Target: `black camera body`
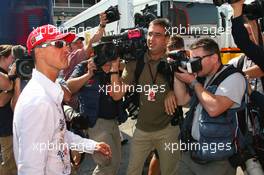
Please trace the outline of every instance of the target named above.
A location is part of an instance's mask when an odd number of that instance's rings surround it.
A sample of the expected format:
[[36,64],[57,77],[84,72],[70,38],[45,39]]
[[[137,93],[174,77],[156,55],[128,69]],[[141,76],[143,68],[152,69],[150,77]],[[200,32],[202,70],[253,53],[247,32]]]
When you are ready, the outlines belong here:
[[16,72],[17,76],[24,80],[29,80],[31,77],[33,68],[35,67],[33,58],[29,55],[25,54],[23,57],[16,60]]
[[120,19],[120,14],[117,6],[111,6],[104,12],[106,15],[106,17],[108,21],[107,23],[110,23],[116,21]]
[[[256,0],[249,4],[244,4],[243,7],[243,14],[247,16],[250,20],[254,20],[256,19],[263,18],[264,16],[264,1],[262,0]],[[213,2],[216,6],[220,6],[225,3],[232,4],[237,2],[241,0],[213,0]]]
[[142,11],[141,9],[142,13],[143,14],[139,13],[135,13],[134,18],[135,26],[137,27],[148,28],[150,22],[157,18],[157,16],[153,13],[152,12],[148,4],[147,3],[145,7]]
[[170,62],[169,63],[170,69],[174,72],[182,72],[177,68],[180,67],[188,71],[188,73],[196,73],[203,69],[202,68],[201,59],[199,58],[188,58],[186,51],[182,50],[183,51],[172,51],[168,53],[168,57],[174,60]]
[[93,48],[95,53],[94,61],[96,65],[100,67],[101,66],[105,64],[106,62],[111,61],[119,57],[124,60],[128,62],[129,61],[138,59],[140,55],[146,51],[147,49],[146,39],[144,30],[136,28],[137,29],[133,29],[127,30],[120,34],[102,37],[100,42],[94,45],[93,44]]

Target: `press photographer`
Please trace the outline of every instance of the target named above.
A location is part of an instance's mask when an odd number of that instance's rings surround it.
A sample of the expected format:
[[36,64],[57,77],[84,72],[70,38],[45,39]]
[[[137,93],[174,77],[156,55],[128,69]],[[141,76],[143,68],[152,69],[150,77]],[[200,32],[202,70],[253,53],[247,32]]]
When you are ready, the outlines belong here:
[[[237,127],[238,125],[235,113],[241,105],[242,99],[246,89],[246,82],[242,74],[232,66],[223,66],[221,62],[220,52],[218,44],[213,39],[205,38],[197,41],[190,46],[190,56],[198,58],[201,60],[201,70],[195,73],[189,73],[185,70],[179,67],[180,72],[175,72],[174,86],[174,90],[177,99],[178,105],[189,106],[190,108],[186,115],[182,124],[180,127],[180,138],[182,143],[189,144],[185,151],[182,152],[182,156],[178,166],[176,174],[180,175],[184,175],[188,172],[195,172],[196,175],[211,175],[213,171],[215,175],[236,175],[236,168],[232,167],[228,159],[237,152],[235,142],[233,142],[237,139]],[[200,146],[204,144],[216,144],[214,152],[209,148],[207,149]],[[201,77],[205,78],[205,83],[203,84],[198,81],[196,77]],[[186,87],[186,83],[190,87],[191,91]],[[239,86],[234,86],[234,84],[239,84]]]
[[[233,19],[232,20],[232,33],[234,40],[236,44],[247,57],[248,57],[264,71],[264,55],[263,42],[261,45],[257,45],[253,42],[250,39],[247,31],[245,27],[244,28],[243,15],[244,14],[249,17],[252,17],[252,19],[258,19],[263,18],[264,14],[264,4],[263,0],[257,0],[252,3],[252,4],[244,6],[244,0],[239,0],[241,1],[231,1],[231,5],[234,11]],[[248,9],[245,7],[250,7],[251,10],[245,14],[245,10],[243,9]],[[259,34],[262,39],[260,27],[259,30]]]
[[[121,101],[113,101],[111,90],[105,88],[111,84],[110,80],[111,72],[110,74],[111,62],[108,60],[117,59],[111,54],[107,53],[113,51],[104,48],[108,46],[104,44],[96,47],[96,53],[95,57],[82,62],[76,66],[71,76],[67,81],[67,84],[70,90],[74,94],[78,94],[79,108],[80,117],[77,117],[75,123],[73,120],[72,124],[80,126],[80,129],[86,129],[89,134],[89,138],[99,141],[103,141],[108,144],[109,144],[112,150],[112,160],[109,162],[105,160],[100,160],[100,158],[93,156],[95,162],[97,166],[94,170],[94,174],[117,174],[118,172],[121,160],[121,144],[118,125],[126,120],[126,116],[125,111],[122,110],[121,105]],[[119,74],[119,71],[116,71],[115,74]],[[102,48],[103,53],[99,53]],[[98,61],[96,65],[94,60]]]

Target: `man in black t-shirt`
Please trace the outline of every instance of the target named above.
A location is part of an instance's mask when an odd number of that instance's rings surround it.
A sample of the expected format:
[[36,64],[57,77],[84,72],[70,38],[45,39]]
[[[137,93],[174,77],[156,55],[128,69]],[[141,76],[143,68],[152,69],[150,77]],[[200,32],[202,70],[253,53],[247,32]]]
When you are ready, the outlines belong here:
[[78,92],[78,97],[80,105],[80,114],[86,118],[89,126],[88,132],[89,138],[97,141],[101,141],[106,143],[110,145],[112,152],[112,158],[111,162],[102,161],[95,157],[93,157],[95,162],[97,165],[93,172],[93,175],[100,174],[109,174],[113,175],[117,174],[119,169],[121,158],[121,144],[119,131],[118,124],[118,120],[117,120],[120,115],[120,104],[112,99],[110,89],[106,87],[110,87],[110,76],[109,72],[111,67],[111,62],[107,62],[102,66],[97,68],[94,63],[92,58],[87,61],[84,61],[77,65],[74,70],[70,78],[68,79],[67,84],[68,87],[73,94]]

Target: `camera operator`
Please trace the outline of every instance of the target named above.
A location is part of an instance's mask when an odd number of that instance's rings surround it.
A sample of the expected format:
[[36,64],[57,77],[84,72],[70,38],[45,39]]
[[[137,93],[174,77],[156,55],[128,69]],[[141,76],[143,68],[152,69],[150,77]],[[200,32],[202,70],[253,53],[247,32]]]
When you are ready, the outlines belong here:
[[[67,84],[69,88],[73,94],[78,93],[78,95],[80,106],[80,114],[86,117],[89,126],[88,130],[89,138],[99,141],[105,142],[110,145],[112,152],[112,160],[109,164],[104,161],[98,161],[98,157],[94,157],[94,161],[95,161],[97,165],[92,174],[108,174],[114,175],[118,173],[119,168],[121,160],[121,144],[119,131],[118,124],[118,118],[121,114],[120,113],[120,102],[114,101],[111,96],[111,92],[106,87],[111,85],[109,72],[111,67],[111,62],[106,62],[100,67],[96,67],[93,61],[93,58],[82,62],[76,66],[74,71],[70,78],[68,79]],[[104,89],[100,89],[101,86]]]
[[[11,99],[13,96],[13,84],[15,83],[12,83],[12,88],[8,90],[2,91],[1,89],[0,94],[0,147],[2,159],[0,161],[0,174],[6,174],[15,175],[16,173],[16,166],[13,153],[12,129],[13,113],[11,106]],[[9,68],[13,63],[14,62],[14,58],[11,53],[12,47],[11,45],[0,45],[0,72],[5,74],[7,75]]]
[[231,4],[232,7],[234,11],[232,22],[232,33],[234,40],[236,44],[247,57],[248,57],[257,65],[264,71],[264,50],[263,45],[261,46],[258,45],[252,41],[251,41],[248,33],[244,25],[243,20],[243,14],[242,16],[244,0],[240,0],[240,1]]
[[[165,149],[164,145],[177,143],[178,126],[172,126],[171,123],[172,116],[176,109],[177,105],[175,96],[169,84],[162,75],[158,73],[157,68],[161,61],[166,61],[166,54],[167,44],[169,40],[169,34],[164,31],[171,26],[166,19],[154,19],[149,25],[147,37],[147,41],[148,51],[145,53],[143,58],[139,58],[135,61],[130,61],[126,65],[121,78],[120,78],[118,73],[119,67],[119,60],[113,61],[111,70],[112,74],[111,77],[112,87],[119,86],[119,90],[113,90],[113,98],[116,100],[120,100],[128,90],[128,85],[132,85],[135,80],[135,76],[137,61],[143,60],[140,61],[144,66],[141,74],[139,77],[138,85],[142,88],[148,86],[152,86],[145,92],[136,91],[140,94],[140,108],[135,131],[133,135],[131,146],[129,162],[127,173],[129,175],[133,174],[138,175],[142,173],[144,162],[147,156],[153,148],[158,150],[160,160],[161,174],[170,174],[173,172],[178,160],[178,151],[173,152],[173,153]],[[163,87],[165,89],[154,89],[154,86]]]
[[29,175],[42,174],[71,174],[70,155],[69,150],[71,149],[85,152],[93,154],[99,153],[105,156],[109,159],[111,158],[111,152],[110,148],[107,144],[83,138],[70,132],[66,128],[65,116],[62,109],[63,91],[58,83],[55,83],[56,78],[58,77],[59,71],[67,67],[68,63],[67,57],[68,51],[67,43],[70,43],[76,36],[71,33],[60,33],[58,29],[52,25],[44,25],[33,30],[28,37],[27,42],[28,53],[32,56],[35,62],[35,69],[33,69],[32,77],[22,92],[17,102],[14,114],[13,130],[14,136],[14,153],[18,169],[18,174],[25,174]]
[[99,15],[100,19],[100,26],[99,24],[98,30],[92,37],[89,42],[88,46],[83,46],[82,41],[83,38],[81,37],[76,37],[74,41],[70,45],[70,49],[71,47],[70,53],[68,57],[69,63],[69,67],[63,70],[63,76],[66,82],[72,73],[76,65],[80,63],[80,62],[89,58],[92,53],[92,44],[100,40],[103,35],[104,35],[105,31],[105,27],[107,22],[106,15],[105,13],[102,13]]
[[[16,104],[16,103],[21,92],[24,86],[26,85],[27,81],[25,80],[21,80],[21,79],[17,74],[16,65],[16,61],[14,64],[13,63],[9,72],[9,76],[12,80],[14,83],[14,94],[11,101],[11,107],[13,110],[14,111]],[[21,59],[25,54],[26,52],[26,48],[24,46],[18,45],[16,45],[12,47],[12,56],[13,56],[15,60]]]
[[[246,87],[245,79],[242,74],[235,72],[220,80],[219,79],[226,70],[237,70],[233,67],[222,66],[220,56],[220,50],[215,40],[209,39],[201,39],[197,41],[190,46],[190,54],[192,58],[196,57],[201,59],[202,68],[203,69],[196,74],[198,75],[187,73],[187,71],[179,67],[181,72],[175,72],[174,89],[177,99],[178,105],[190,105],[190,110],[187,114],[181,126],[181,141],[188,145],[187,149],[183,151],[178,165],[177,172],[178,175],[211,175],[212,171],[216,175],[236,175],[236,169],[232,167],[228,160],[229,156],[234,155],[232,149],[225,148],[221,151],[216,144],[215,146],[215,150],[211,152],[211,144],[219,143],[224,144],[229,143],[229,140],[233,141],[233,134],[235,128],[229,123],[226,121],[234,121],[235,114],[230,112],[231,110],[240,106]],[[197,76],[206,78],[204,85],[198,82],[196,78]],[[195,149],[188,146],[195,143],[201,146]],[[210,145],[208,150],[200,145],[206,144]],[[187,90],[186,83],[192,89],[191,93]],[[225,129],[224,126],[229,126],[230,129]],[[216,81],[220,83],[217,87]],[[231,138],[226,136],[232,135]]]
[[[167,52],[174,51],[183,51],[185,50],[185,46],[184,41],[182,37],[178,35],[171,35],[169,41],[167,45]],[[148,172],[148,175],[159,175],[161,174],[160,170],[160,166],[159,157],[156,149],[155,151],[154,149],[153,154],[152,159],[151,159]],[[172,58],[168,58],[166,59],[171,59]],[[174,133],[177,134],[179,133]],[[167,60],[169,61],[171,60]]]

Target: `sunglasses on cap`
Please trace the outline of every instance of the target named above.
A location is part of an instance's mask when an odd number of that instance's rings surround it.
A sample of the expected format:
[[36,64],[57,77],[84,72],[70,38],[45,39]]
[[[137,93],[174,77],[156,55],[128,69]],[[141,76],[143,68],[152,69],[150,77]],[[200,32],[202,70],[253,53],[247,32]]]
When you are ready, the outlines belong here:
[[62,40],[56,40],[58,41],[53,41],[41,44],[41,45],[35,47],[40,48],[45,48],[49,46],[55,46],[57,48],[63,48],[63,47],[68,45],[68,43],[66,41]]

